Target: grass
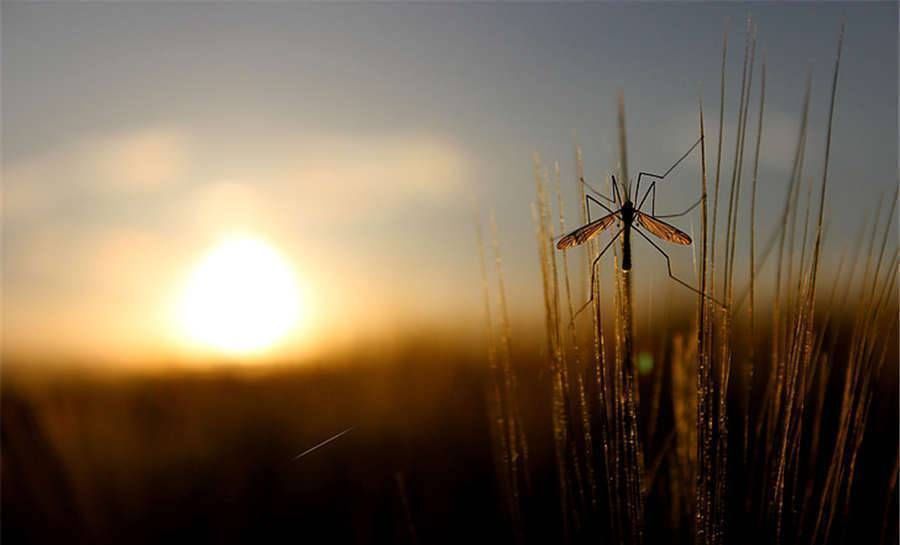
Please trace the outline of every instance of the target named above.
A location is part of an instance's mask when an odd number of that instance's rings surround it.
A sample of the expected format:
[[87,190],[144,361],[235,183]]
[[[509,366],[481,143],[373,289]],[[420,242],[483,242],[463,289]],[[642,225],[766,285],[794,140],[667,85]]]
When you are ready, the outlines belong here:
[[[889,346],[897,330],[896,285],[897,250],[889,251],[897,194],[884,221],[872,224],[861,281],[854,281],[860,261],[854,258],[846,272],[843,258],[827,299],[821,296],[829,163],[843,38],[841,27],[833,73],[822,178],[817,185],[804,173],[812,81],[807,77],[795,155],[783,212],[762,253],[757,253],[757,192],[761,144],[764,135],[766,70],[764,54],[756,87],[756,28],[748,18],[733,153],[724,225],[718,225],[722,157],[728,32],[724,36],[711,223],[708,219],[706,143],[701,144],[701,182],[699,296],[690,327],[671,336],[652,356],[669,372],[664,396],[662,370],[648,387],[651,399],[642,403],[635,363],[633,276],[635,272],[618,267],[621,252],[612,259],[615,275],[612,309],[603,308],[600,281],[589,288],[595,297],[591,330],[575,326],[571,287],[573,272],[568,254],[553,252],[553,237],[566,231],[558,164],[554,166],[560,233],[554,232],[546,171],[535,158],[536,200],[533,210],[543,283],[548,368],[551,376],[553,436],[562,540],[571,541],[600,539],[616,543],[642,543],[652,536],[667,535],[669,540],[711,544],[757,541],[772,543],[838,543],[853,525],[854,489],[876,385],[896,347]],[[773,248],[777,247],[771,317],[762,318],[757,285]],[[619,176],[629,194],[624,98],[619,95]],[[749,237],[747,288],[738,287],[736,250]],[[896,489],[896,471],[883,464],[877,466],[888,485],[876,503],[892,504]],[[582,149],[575,147],[575,180],[583,201]],[[749,197],[743,179],[749,137],[753,137]],[[754,135],[750,135],[750,105],[755,93],[759,101]],[[886,511],[877,528],[896,526],[895,512]],[[740,215],[749,214],[750,236],[738,230]],[[728,308],[723,313],[709,299],[718,296]],[[584,263],[590,263],[598,247],[592,241]],[[838,326],[836,316],[856,316]],[[842,535],[834,536],[835,521],[840,521]],[[700,104],[700,135],[706,133]],[[661,399],[670,404],[669,410],[660,410]],[[739,422],[737,437],[731,432],[734,421]]]

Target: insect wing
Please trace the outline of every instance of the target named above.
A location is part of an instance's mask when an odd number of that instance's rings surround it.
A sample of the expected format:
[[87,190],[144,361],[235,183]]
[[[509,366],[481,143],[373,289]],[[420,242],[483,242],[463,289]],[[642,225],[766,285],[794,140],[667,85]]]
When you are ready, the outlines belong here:
[[689,235],[678,229],[650,215],[638,212],[637,215],[637,221],[652,234],[666,241],[682,245],[690,245],[692,241]]
[[606,229],[618,219],[618,212],[614,212],[581,227],[573,231],[569,234],[561,238],[557,243],[557,249],[564,249],[581,244],[589,240],[597,234]]

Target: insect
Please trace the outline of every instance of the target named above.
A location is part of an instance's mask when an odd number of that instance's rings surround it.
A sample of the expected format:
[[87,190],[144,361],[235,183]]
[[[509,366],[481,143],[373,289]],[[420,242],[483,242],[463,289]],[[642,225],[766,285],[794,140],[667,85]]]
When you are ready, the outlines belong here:
[[[630,184],[626,183],[620,188],[615,177],[611,175],[613,198],[609,198],[587,184],[583,178],[579,180],[594,195],[586,194],[588,223],[561,237],[556,244],[557,249],[564,250],[587,242],[616,223],[620,225],[619,229],[602,249],[591,264],[591,286],[594,285],[597,265],[604,254],[621,235],[622,239],[622,269],[628,272],[631,268],[631,232],[634,231],[650,243],[665,259],[669,277],[694,292],[704,297],[708,297],[720,306],[725,307],[721,303],[694,288],[673,274],[669,256],[663,249],[644,233],[644,230],[657,237],[668,242],[686,246],[692,243],[691,237],[679,229],[662,220],[687,215],[702,202],[702,198],[681,213],[656,216],[655,210],[656,184],[673,171],[702,141],[702,137],[663,174],[640,172],[636,180],[635,197],[641,197],[636,207],[631,199]],[[590,206],[591,202],[606,210],[607,214],[596,220],[590,220]],[[642,177],[653,178],[642,197],[639,196]],[[594,194],[619,208],[614,210],[597,199]],[[648,198],[651,198],[649,212],[642,210]],[[584,310],[593,300],[593,292],[591,298],[576,314]]]

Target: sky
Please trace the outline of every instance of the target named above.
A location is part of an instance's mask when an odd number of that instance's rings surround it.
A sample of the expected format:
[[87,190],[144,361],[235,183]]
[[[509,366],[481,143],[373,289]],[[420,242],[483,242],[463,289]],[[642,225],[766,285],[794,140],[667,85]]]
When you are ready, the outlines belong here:
[[[481,296],[474,218],[495,210],[514,315],[533,315],[541,307],[539,271],[530,206],[534,198],[533,153],[550,169],[559,160],[567,207],[575,210],[573,143],[583,146],[587,178],[599,185],[615,167],[615,97],[620,88],[625,95],[630,169],[663,171],[697,140],[697,96],[704,98],[708,158],[714,155],[723,29],[729,19],[724,153],[727,166],[733,151],[746,17],[758,24],[759,57],[766,58],[767,86],[759,184],[759,220],[763,237],[780,210],[798,130],[806,70],[813,76],[807,174],[821,178],[830,81],[841,17],[847,20],[827,192],[829,216],[842,227],[829,234],[830,248],[846,246],[879,201],[888,200],[897,183],[897,4],[480,4],[106,3],[2,2],[2,129],[3,325],[4,351],[88,357],[152,357],[182,354],[171,313],[190,268],[222,240],[239,232],[265,240],[293,265],[309,316],[303,329],[282,348],[287,353],[432,325],[464,328],[480,320]],[[697,199],[700,163],[693,155],[659,193],[659,211],[678,211]],[[635,265],[648,264],[644,290],[668,294],[654,254],[640,249]],[[672,251],[675,269],[690,275],[690,248]],[[750,117],[756,119],[759,74],[756,70]],[[684,231],[696,226],[696,216],[678,220]]]

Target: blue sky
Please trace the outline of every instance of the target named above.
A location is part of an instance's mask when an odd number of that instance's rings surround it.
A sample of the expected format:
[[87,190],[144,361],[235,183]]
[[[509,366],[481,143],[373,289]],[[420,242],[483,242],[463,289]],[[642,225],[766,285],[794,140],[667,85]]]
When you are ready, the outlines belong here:
[[[7,332],[38,339],[52,314],[64,330],[90,316],[98,324],[115,324],[123,343],[158,345],[161,316],[136,323],[132,317],[163,299],[194,257],[233,226],[265,234],[296,262],[319,299],[322,335],[348,335],[380,308],[379,321],[397,324],[475,316],[480,308],[471,203],[496,210],[515,303],[524,312],[539,307],[537,263],[529,205],[533,199],[532,153],[539,152],[546,165],[560,161],[569,210],[574,210],[573,130],[583,148],[588,178],[598,180],[615,168],[615,95],[625,90],[631,170],[665,170],[696,138],[697,95],[702,94],[706,110],[709,158],[714,155],[722,31],[730,18],[725,138],[726,166],[733,150],[745,21],[750,14],[758,26],[758,42],[767,59],[767,96],[760,178],[760,223],[770,224],[780,208],[799,122],[805,72],[811,66],[814,86],[806,173],[820,178],[829,87],[840,19],[847,19],[830,173],[829,210],[842,227],[828,243],[840,250],[881,197],[897,185],[897,4],[453,4],[19,3],[2,4],[2,118],[4,189],[4,290]],[[692,158],[660,194],[660,208],[676,211],[697,198],[698,162]],[[690,270],[690,251],[672,253],[680,271]],[[750,114],[755,121],[759,89],[755,83]]]

